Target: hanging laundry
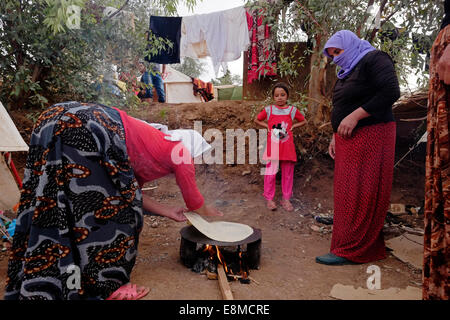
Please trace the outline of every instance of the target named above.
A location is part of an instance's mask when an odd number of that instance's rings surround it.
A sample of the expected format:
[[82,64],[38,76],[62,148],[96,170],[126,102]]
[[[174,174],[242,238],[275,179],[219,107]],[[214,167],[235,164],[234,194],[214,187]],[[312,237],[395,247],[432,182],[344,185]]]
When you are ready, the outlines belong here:
[[201,80],[196,78],[192,78],[193,88],[193,94],[196,96],[200,95],[206,103],[207,102],[211,100],[214,99],[214,87],[212,83],[210,82],[204,82]]
[[[145,61],[152,62],[162,64],[171,64],[180,63],[180,49],[181,27],[182,17],[172,17],[150,16],[150,29],[155,36],[158,37],[164,38],[171,41],[173,44],[172,48],[168,47],[165,49],[160,51],[157,55],[145,57]],[[148,45],[149,46],[153,45],[150,42]]]
[[228,37],[226,39],[226,44],[223,59],[224,62],[234,61],[240,58],[242,52],[247,50],[248,46],[250,45],[249,34],[246,12],[245,8],[242,6],[224,11],[223,12],[225,19],[225,26],[227,30]]
[[216,75],[217,76],[220,66],[222,66],[225,73],[227,70],[226,62],[233,61],[239,59],[241,52],[247,50],[248,45],[250,44],[245,10],[242,6],[236,8],[212,13],[183,17],[180,55],[195,58],[203,58],[210,55]]
[[257,9],[253,10],[247,8],[246,11],[249,35],[250,37],[251,47],[248,51],[248,66],[247,79],[248,83],[251,83],[262,76],[276,76],[276,52],[270,47],[273,42],[271,33],[271,29],[269,25],[263,23],[264,18],[262,10]]
[[197,15],[189,16],[183,17],[182,22],[181,30],[180,51],[180,56],[185,57],[189,57],[198,59],[203,58],[210,56],[207,45],[205,36],[203,32]]

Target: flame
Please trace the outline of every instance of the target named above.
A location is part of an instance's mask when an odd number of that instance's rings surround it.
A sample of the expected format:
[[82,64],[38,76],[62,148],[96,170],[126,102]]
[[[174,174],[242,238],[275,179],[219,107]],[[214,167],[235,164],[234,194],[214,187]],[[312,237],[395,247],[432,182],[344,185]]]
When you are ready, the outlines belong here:
[[224,259],[224,257],[217,245],[211,246],[213,245],[206,244],[203,250],[203,252],[208,252],[210,256],[209,259],[214,260],[217,256],[218,262],[218,263],[222,264],[225,272],[228,276],[234,278],[235,281],[239,278],[246,279],[248,278],[248,273],[245,269],[243,265],[243,252],[239,250],[238,257],[239,255],[239,263],[240,269],[239,273],[235,275],[232,270],[228,267]]
[[215,246],[216,250],[217,256],[219,260],[219,261],[223,266],[226,273],[230,272],[229,271],[227,265],[224,260],[223,256],[219,249],[217,245]]

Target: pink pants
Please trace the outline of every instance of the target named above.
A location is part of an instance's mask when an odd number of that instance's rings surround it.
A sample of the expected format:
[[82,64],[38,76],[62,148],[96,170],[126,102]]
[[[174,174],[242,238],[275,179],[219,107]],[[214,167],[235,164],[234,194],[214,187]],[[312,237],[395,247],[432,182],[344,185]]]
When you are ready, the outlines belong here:
[[[266,200],[273,200],[275,195],[276,183],[276,174],[278,170],[278,161],[269,161],[266,166],[264,181],[264,191],[263,195]],[[282,189],[283,199],[289,200],[292,195],[293,181],[295,162],[291,161],[284,161],[280,161],[281,165],[281,169],[282,179],[281,183]]]

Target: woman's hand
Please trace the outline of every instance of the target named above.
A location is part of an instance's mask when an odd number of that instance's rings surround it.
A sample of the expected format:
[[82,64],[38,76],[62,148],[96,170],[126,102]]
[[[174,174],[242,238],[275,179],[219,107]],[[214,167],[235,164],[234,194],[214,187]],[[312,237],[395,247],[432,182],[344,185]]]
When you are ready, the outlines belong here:
[[178,222],[182,222],[187,220],[186,215],[185,217],[184,212],[187,212],[188,210],[184,208],[180,207],[177,207],[167,206],[162,214],[162,215],[171,219]]
[[352,134],[354,129],[358,123],[359,120],[366,118],[370,116],[371,115],[367,112],[366,112],[361,106],[354,111],[342,120],[337,130],[337,133],[344,138],[350,138]]
[[328,150],[329,155],[333,158],[331,159],[335,159],[335,137],[333,133],[333,135],[329,145]]
[[337,133],[344,138],[350,138],[352,134],[353,130],[356,126],[358,122],[358,120],[351,114],[350,114],[342,120],[337,130]]
[[184,212],[188,211],[187,209],[180,207],[169,206],[164,204],[159,203],[147,195],[143,194],[143,209],[154,214],[162,216],[167,217],[175,221],[180,222],[186,221],[188,219],[184,216]]
[[223,216],[223,213],[216,209],[215,207],[207,205],[204,204],[203,206],[196,210],[192,210],[199,214],[205,216]]

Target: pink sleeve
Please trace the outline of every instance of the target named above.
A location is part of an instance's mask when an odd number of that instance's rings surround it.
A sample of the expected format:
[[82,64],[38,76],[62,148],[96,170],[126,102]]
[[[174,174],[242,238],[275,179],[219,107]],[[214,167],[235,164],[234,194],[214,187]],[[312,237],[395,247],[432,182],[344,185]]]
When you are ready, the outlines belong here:
[[301,121],[305,120],[305,118],[301,112],[297,109],[295,115],[295,119],[299,122],[303,122]]
[[267,113],[265,109],[265,108],[257,115],[257,119],[260,121],[268,120],[267,119]]
[[[174,163],[174,171],[177,183],[180,189],[185,203],[188,209],[192,211],[200,208],[204,203],[204,199],[197,186],[195,176],[195,169],[192,158],[189,153],[189,157],[183,157],[184,160],[178,164]],[[182,157],[184,152],[190,153],[185,147],[183,147],[180,154]]]

